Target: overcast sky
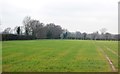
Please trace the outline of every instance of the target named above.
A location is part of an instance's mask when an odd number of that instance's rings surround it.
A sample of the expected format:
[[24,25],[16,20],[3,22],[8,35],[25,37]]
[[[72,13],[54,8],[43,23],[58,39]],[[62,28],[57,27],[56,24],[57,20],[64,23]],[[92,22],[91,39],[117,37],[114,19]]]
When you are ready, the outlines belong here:
[[49,23],[54,23],[58,25],[61,25],[62,27],[67,29],[72,32],[77,31],[91,33],[101,29],[102,28],[107,28],[107,31],[111,33],[118,33],[118,1],[120,0],[0,0],[1,1],[0,8],[0,13],[2,17],[1,16],[0,21],[2,29],[2,30],[7,27],[9,27],[13,28],[16,26],[23,25],[22,22],[25,16],[31,16],[31,18],[36,19],[41,21],[39,22],[42,22],[46,24]]

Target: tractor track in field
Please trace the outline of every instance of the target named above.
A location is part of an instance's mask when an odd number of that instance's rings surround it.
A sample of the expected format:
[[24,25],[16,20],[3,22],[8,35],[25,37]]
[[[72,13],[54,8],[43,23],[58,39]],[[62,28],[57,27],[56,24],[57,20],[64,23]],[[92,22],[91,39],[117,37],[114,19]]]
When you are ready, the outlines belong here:
[[102,52],[106,59],[108,61],[111,68],[113,72],[117,72],[116,71],[115,67],[112,62],[108,56],[104,51],[104,50],[98,46],[98,45],[94,43],[97,47],[99,47],[99,50]]
[[109,48],[105,46],[104,46],[107,50],[111,52],[117,56],[120,57],[118,54],[119,53],[117,53]]
[[105,52],[104,53],[103,49],[100,48],[99,50],[101,50],[101,52],[102,52],[109,63],[111,67],[113,72],[116,72],[116,70],[112,62]]

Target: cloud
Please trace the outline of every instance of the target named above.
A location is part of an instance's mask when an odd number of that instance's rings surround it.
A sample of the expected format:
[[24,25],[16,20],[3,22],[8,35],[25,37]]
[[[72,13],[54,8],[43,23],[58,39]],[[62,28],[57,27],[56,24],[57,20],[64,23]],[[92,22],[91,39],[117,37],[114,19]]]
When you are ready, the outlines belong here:
[[65,28],[66,28],[71,31],[75,31],[78,30],[84,32],[82,31],[91,32],[98,30],[103,27],[107,28],[109,32],[116,33],[117,33],[118,24],[117,18],[118,14],[117,12],[118,10],[117,5],[118,0],[2,0],[1,4],[0,5],[1,9],[2,9],[0,14],[2,15],[2,19],[1,20],[3,29],[7,27],[11,27],[13,28],[18,25],[22,25],[22,21],[25,16],[30,16],[35,19],[39,19],[40,21],[44,23],[48,23],[52,22],[56,24],[58,24]]

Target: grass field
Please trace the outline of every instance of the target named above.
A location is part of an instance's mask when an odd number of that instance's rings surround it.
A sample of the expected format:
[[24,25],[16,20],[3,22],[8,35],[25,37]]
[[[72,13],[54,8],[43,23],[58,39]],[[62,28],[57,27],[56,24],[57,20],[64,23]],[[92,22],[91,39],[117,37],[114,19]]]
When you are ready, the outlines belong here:
[[[3,68],[3,72],[110,72],[115,71],[113,70],[112,66],[114,67],[116,72],[117,70],[118,72],[118,42],[116,41],[102,41],[76,40],[26,40],[22,41],[4,41],[3,43],[3,47],[2,51],[3,55],[3,62],[2,64]],[[110,60],[112,63],[113,64],[111,67],[111,65],[109,61]],[[108,60],[106,57],[106,56],[110,59]]]

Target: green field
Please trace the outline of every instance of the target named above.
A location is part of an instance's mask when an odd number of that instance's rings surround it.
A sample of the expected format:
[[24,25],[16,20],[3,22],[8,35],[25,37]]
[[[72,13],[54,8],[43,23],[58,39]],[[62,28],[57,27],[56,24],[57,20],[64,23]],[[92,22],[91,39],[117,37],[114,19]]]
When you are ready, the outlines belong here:
[[2,68],[3,72],[110,72],[114,71],[108,60],[106,58],[106,54],[109,58],[109,59],[112,63],[115,69],[115,71],[118,71],[118,42],[116,41],[101,41],[83,40],[25,40],[21,41],[3,41],[3,46],[2,53],[3,53]]

